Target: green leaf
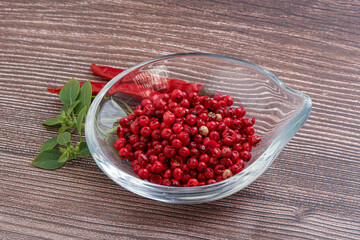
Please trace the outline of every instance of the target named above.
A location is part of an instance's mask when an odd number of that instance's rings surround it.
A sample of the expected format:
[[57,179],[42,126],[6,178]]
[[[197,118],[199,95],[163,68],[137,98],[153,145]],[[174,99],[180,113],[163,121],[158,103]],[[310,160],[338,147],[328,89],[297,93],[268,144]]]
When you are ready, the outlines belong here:
[[61,111],[63,112],[64,110],[64,113],[67,112],[68,106],[64,104],[63,105]]
[[59,97],[62,102],[68,106],[72,106],[71,105],[76,99],[79,93],[80,89],[79,83],[76,79],[72,78],[67,82],[61,90],[59,94]]
[[61,134],[57,137],[57,143],[61,145],[66,145],[66,143],[70,141],[71,136],[70,133],[66,132],[65,132]]
[[76,124],[79,136],[81,136],[82,127],[82,123],[85,117],[87,106],[83,106],[85,107],[79,112],[77,119],[77,124]]
[[77,100],[71,104],[66,111],[67,115],[70,115],[74,108],[76,108],[80,102],[80,100]]
[[[66,111],[64,110],[62,110],[60,115],[59,118],[59,119],[63,120],[67,119]],[[64,104],[63,107],[64,109],[64,106],[66,106],[66,110],[68,107],[65,105]]]
[[90,152],[86,143],[87,142],[81,142],[79,146],[79,155],[83,157],[86,157],[90,155]]
[[70,128],[65,124],[62,124],[62,125],[59,130],[58,133],[59,135],[63,133],[68,129]]
[[40,152],[41,152],[52,149],[57,145],[57,137],[56,137],[49,139],[42,144]]
[[42,124],[49,126],[52,126],[57,125],[62,123],[60,119],[58,118],[50,118],[52,119],[48,119],[42,122]]
[[50,149],[42,152],[38,155],[36,157],[31,163],[32,166],[48,170],[53,170],[61,167],[66,163],[62,163],[58,161],[60,157],[63,154],[58,150],[54,149]]
[[79,114],[82,109],[86,106],[87,106],[87,110],[89,107],[91,102],[92,94],[92,88],[90,82],[91,81],[86,81],[82,86],[80,90],[80,93],[77,99],[80,100],[80,103],[75,107],[74,112],[77,114]]
[[70,155],[68,151],[65,152],[60,156],[58,161],[61,163],[65,163],[67,161],[71,159],[69,159]]

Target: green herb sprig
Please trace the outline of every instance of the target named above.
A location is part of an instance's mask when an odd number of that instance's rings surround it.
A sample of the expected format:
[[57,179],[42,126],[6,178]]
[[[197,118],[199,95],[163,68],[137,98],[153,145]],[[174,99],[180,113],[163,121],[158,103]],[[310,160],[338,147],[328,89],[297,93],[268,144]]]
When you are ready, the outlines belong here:
[[[92,88],[90,82],[88,81],[83,84],[81,88],[79,83],[76,79],[72,78],[64,85],[59,94],[59,98],[64,105],[63,106],[59,117],[45,120],[42,124],[49,126],[60,126],[57,137],[50,138],[42,144],[40,152],[31,163],[31,165],[43,169],[52,170],[60,168],[67,162],[79,156],[85,157],[89,156],[90,153],[86,143],[82,138],[84,127],[84,121],[92,99]],[[73,132],[78,133],[79,140],[76,142],[71,141]]]

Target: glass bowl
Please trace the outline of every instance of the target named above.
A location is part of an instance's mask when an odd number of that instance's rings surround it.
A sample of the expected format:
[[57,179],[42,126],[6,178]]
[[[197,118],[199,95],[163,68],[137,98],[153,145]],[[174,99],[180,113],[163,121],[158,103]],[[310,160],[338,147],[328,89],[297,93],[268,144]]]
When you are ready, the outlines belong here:
[[[218,55],[199,53],[190,53],[165,56],[146,61],[128,69],[113,78],[100,92],[93,101],[87,115],[85,127],[86,142],[95,161],[105,174],[118,184],[132,192],[148,198],[168,203],[187,204],[194,204],[212,201],[226,197],[244,188],[257,179],[271,164],[280,152],[306,121],[311,111],[312,103],[309,97],[288,87],[271,72],[259,66],[245,61]],[[134,107],[140,102],[128,95],[120,93],[112,94],[118,85],[128,81],[160,91],[168,86],[165,78],[179,79],[192,83],[200,83],[210,92],[233,96],[234,100],[233,107],[244,106],[247,111],[246,118],[256,117],[256,122],[254,126],[257,135],[261,137],[262,141],[259,146],[253,148],[252,158],[247,164],[243,171],[226,180],[213,184],[196,187],[169,187],[155,184],[139,179],[134,173],[129,161],[121,159],[113,145],[117,137],[115,129],[118,124],[119,119],[125,116],[129,106]],[[144,94],[140,86],[139,94]]]

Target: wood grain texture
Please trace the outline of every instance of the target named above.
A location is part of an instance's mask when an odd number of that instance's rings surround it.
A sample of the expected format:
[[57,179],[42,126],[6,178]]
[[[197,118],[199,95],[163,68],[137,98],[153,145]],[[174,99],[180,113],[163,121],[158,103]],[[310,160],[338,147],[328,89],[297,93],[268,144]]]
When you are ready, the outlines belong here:
[[[259,239],[360,239],[360,80],[360,1],[316,1],[202,1],[100,1],[96,0],[68,1],[48,1],[2,0],[0,6],[0,239]],[[61,107],[56,96],[46,93],[45,86],[61,85],[70,78],[100,80],[91,74],[89,65],[93,62],[125,68],[157,56],[180,52],[208,52],[244,59],[269,69],[291,87],[309,95],[313,101],[313,109],[309,120],[282,152],[268,171],[247,188],[227,198],[206,204],[189,206],[164,204],[140,197],[118,186],[105,176],[90,158],[75,160],[58,171],[45,171],[31,167],[29,163],[37,154],[43,141],[55,135],[54,128],[45,128],[40,124],[43,120],[57,115]]]

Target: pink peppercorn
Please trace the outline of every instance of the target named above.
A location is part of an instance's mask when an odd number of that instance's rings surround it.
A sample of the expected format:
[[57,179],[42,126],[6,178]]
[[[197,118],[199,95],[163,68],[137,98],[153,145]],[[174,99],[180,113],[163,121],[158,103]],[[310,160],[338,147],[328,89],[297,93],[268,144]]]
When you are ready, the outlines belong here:
[[217,93],[212,100],[209,96],[201,96],[196,92],[186,92],[176,89],[169,94],[165,93],[151,99],[143,99],[140,105],[135,107],[134,113],[120,119],[119,123],[121,127],[117,128],[117,135],[119,139],[115,141],[114,146],[119,152],[119,157],[130,160],[135,173],[142,179],[146,179],[150,182],[167,186],[200,186],[222,181],[242,171],[246,164],[251,158],[251,150],[261,142],[261,138],[255,135],[254,125],[255,119],[244,118],[246,111],[244,107],[230,108],[234,102],[231,96],[224,96]]
[[175,168],[173,171],[173,177],[178,180],[180,180],[182,178],[183,172],[180,168]]
[[140,168],[138,171],[138,176],[142,179],[148,179],[149,177],[149,173],[148,169],[144,168]]
[[199,185],[199,181],[197,179],[193,178],[189,180],[187,184],[189,188],[190,187],[194,187]]

